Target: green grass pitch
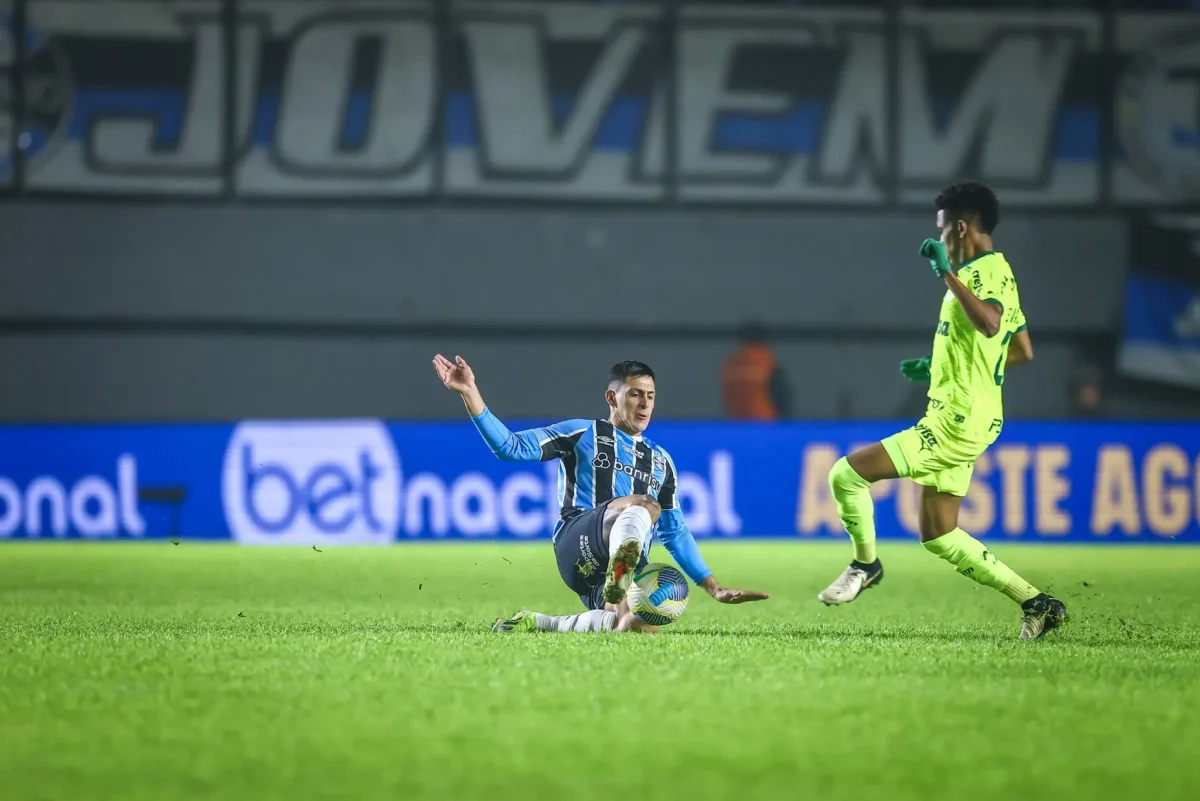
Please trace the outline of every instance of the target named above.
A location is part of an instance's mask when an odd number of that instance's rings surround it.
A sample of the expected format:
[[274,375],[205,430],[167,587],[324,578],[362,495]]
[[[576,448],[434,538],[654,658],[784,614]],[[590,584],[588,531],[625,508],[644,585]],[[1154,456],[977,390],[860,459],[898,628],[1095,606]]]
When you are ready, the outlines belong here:
[[1074,620],[1041,642],[1018,642],[1018,609],[1007,600],[960,577],[912,543],[883,543],[886,580],[849,607],[825,608],[814,597],[846,564],[846,545],[703,542],[706,558],[726,584],[766,590],[773,599],[756,605],[722,606],[695,592],[687,615],[658,635],[491,634],[490,621],[523,605],[557,614],[581,610],[559,580],[548,544],[399,545],[388,549],[256,549],[185,542],[154,544],[10,544],[0,547],[0,796],[7,800],[346,799],[617,799],[639,792],[672,799],[800,799],[824,797],[948,800],[1192,798],[1200,780],[1200,617],[1200,549],[993,545],[1009,565],[1067,601]]

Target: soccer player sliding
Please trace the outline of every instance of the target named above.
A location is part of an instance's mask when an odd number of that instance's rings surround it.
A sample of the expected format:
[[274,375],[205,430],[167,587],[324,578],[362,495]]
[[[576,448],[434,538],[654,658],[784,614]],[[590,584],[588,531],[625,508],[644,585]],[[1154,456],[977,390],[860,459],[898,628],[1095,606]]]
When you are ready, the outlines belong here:
[[940,241],[926,238],[919,251],[948,289],[943,299],[931,358],[904,360],[900,372],[912,382],[930,382],[926,414],[917,424],[838,460],[828,476],[840,518],[854,545],[854,559],[840,577],[817,596],[826,605],[846,604],[883,580],[883,567],[877,556],[873,502],[868,487],[878,481],[906,476],[922,487],[919,528],[922,546],[972,580],[1001,592],[1023,609],[1020,639],[1037,639],[1066,621],[1066,605],[1032,586],[958,525],[959,508],[970,484],[975,460],[998,438],[1003,424],[1002,389],[1007,367],[1031,361],[1032,347],[1013,272],[1003,255],[993,250],[992,233],[999,221],[999,204],[993,192],[981,183],[965,182],[946,188],[934,201]]
[[647,364],[623,360],[611,369],[605,396],[610,412],[608,420],[574,419],[543,427],[512,433],[486,406],[469,365],[459,356],[454,363],[438,353],[432,364],[445,386],[461,395],[472,421],[494,454],[502,460],[533,462],[559,460],[559,516],[551,536],[561,578],[581,599],[588,612],[554,617],[524,609],[493,624],[493,631],[657,631],[630,613],[625,597],[636,569],[646,564],[653,531],[657,531],[664,546],[688,578],[719,602],[731,604],[768,599],[766,593],[722,587],[704,561],[679,508],[676,467],[665,449],[643,436],[655,406],[655,376]]

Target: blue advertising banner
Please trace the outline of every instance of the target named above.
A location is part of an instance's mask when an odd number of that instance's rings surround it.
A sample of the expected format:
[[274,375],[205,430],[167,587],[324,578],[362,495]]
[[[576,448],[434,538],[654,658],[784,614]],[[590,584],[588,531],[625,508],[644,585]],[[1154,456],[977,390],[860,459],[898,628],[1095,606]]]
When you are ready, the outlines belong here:
[[[492,456],[470,423],[401,424],[370,420],[246,421],[236,424],[0,427],[0,539],[230,539],[249,544],[384,544],[410,540],[547,539],[557,513],[558,463],[506,463]],[[1087,424],[1011,422],[996,445],[976,462],[974,483],[963,505],[961,525],[979,537],[1030,541],[1119,542],[1200,542],[1200,424]],[[896,423],[748,425],[719,423],[660,423],[649,433],[671,453],[680,472],[679,488],[685,515],[698,538],[843,538],[826,474],[838,456],[895,431]],[[876,485],[878,531],[882,538],[916,537],[920,489],[906,480]]]

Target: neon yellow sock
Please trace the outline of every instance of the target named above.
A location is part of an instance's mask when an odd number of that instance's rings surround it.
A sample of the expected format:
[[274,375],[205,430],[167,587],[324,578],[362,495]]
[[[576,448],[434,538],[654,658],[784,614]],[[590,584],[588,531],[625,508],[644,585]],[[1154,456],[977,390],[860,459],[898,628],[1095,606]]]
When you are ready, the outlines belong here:
[[842,457],[835,464],[829,474],[830,487],[841,520],[854,545],[855,561],[871,565],[876,559],[876,535],[873,500],[870,494],[870,484],[853,469],[846,458]]
[[923,544],[928,551],[948,562],[961,574],[983,585],[996,589],[1015,602],[1020,604],[1040,594],[1039,590],[1019,576],[1009,567],[997,559],[985,545],[960,528],[956,528],[950,532]]

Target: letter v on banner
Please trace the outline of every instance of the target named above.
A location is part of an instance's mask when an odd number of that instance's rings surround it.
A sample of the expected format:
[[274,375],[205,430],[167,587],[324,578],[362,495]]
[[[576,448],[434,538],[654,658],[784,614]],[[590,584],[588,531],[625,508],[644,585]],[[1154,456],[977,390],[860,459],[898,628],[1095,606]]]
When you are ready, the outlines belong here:
[[460,101],[451,96],[451,130],[446,157],[446,188],[454,194],[475,196],[580,197],[607,199],[657,199],[665,196],[663,184],[641,152],[663,153],[662,143],[649,143],[644,130],[663,137],[667,126],[648,124],[647,109],[660,108],[655,42],[650,29],[662,11],[656,7],[564,4],[505,6],[490,2],[456,3],[456,32],[461,38],[468,85],[462,89],[461,115],[453,114]]

